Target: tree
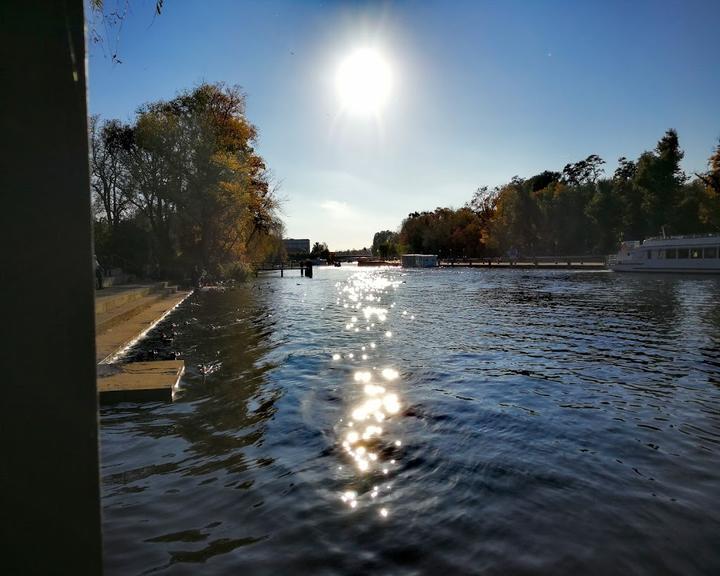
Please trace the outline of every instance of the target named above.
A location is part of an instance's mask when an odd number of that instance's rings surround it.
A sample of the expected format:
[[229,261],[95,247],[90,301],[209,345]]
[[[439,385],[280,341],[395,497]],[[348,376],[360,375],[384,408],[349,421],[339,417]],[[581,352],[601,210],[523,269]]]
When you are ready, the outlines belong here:
[[618,160],[618,166],[613,174],[612,181],[614,192],[621,206],[620,215],[620,229],[622,238],[638,240],[644,238],[646,225],[643,207],[642,191],[635,184],[635,177],[637,170],[637,163],[621,156]]
[[116,120],[108,120],[101,122],[99,116],[95,115],[90,118],[90,151],[91,187],[95,202],[95,209],[102,215],[111,231],[115,231],[120,222],[126,214],[130,205],[130,200],[127,190],[127,169],[126,154],[131,130],[129,126],[123,124]]
[[586,207],[586,213],[594,224],[595,236],[592,248],[594,252],[605,254],[617,251],[623,227],[623,202],[615,185],[615,181],[611,179],[601,179],[596,184],[595,189]]
[[597,155],[593,154],[584,159],[573,164],[566,164],[562,172],[561,181],[573,185],[578,185],[595,181],[601,176],[604,171],[602,167],[606,162]]
[[498,193],[495,215],[492,222],[491,233],[494,248],[502,253],[514,249],[528,255],[535,254],[538,237],[538,226],[541,215],[536,198],[531,192],[530,188],[522,178],[514,177],[509,184],[502,187]]
[[375,233],[371,250],[373,255],[385,258],[393,256],[397,256],[398,252],[399,238],[399,234],[388,230]]
[[562,176],[561,173],[546,170],[539,174],[528,179],[527,182],[532,192],[536,192],[546,188],[551,183],[560,181]]
[[711,228],[716,230],[720,230],[720,140],[708,161],[709,170],[706,173],[697,175],[704,185],[704,195],[699,208],[699,215],[702,222]]
[[[140,108],[135,122],[129,127],[110,123],[94,153],[93,162],[105,167],[107,151],[118,149],[123,177],[114,181],[122,190],[122,197],[132,204],[135,223],[148,229],[150,254],[146,264],[166,275],[183,274],[197,265],[217,274],[227,274],[240,267],[262,260],[272,253],[279,253],[282,234],[282,224],[277,216],[277,197],[264,161],[255,151],[256,129],[244,116],[244,96],[238,87],[230,87],[220,83],[200,85],[194,89],[182,92],[172,100],[149,103]],[[104,181],[98,176],[99,187]]]
[[[636,161],[621,157],[612,178],[603,178],[605,160],[594,154],[565,166],[561,172],[546,170],[527,179],[515,176],[506,184],[492,190],[480,186],[462,209],[439,207],[432,211],[410,213],[402,222],[399,241],[408,251],[435,253],[442,257],[481,256],[506,252],[514,249],[525,255],[579,255],[614,252],[621,238],[640,239],[667,226],[668,232],[689,233],[720,228],[720,142],[709,159],[709,170],[689,182],[679,165],[683,157],[676,131],[668,130],[653,151],[644,152]],[[382,249],[386,231],[375,235],[373,249],[376,254],[383,254]]]
[[643,210],[648,227],[646,231],[652,234],[657,234],[665,227],[671,227],[674,223],[674,210],[678,202],[678,196],[681,186],[686,179],[679,164],[685,154],[680,150],[677,132],[670,128],[658,143],[654,151],[643,153],[638,160],[634,183],[640,190],[643,200]]
[[[113,63],[121,64],[122,60],[119,56],[118,49],[121,29],[131,7],[129,0],[117,0],[110,2],[103,0],[89,0],[90,11],[86,13],[89,39],[92,43],[100,44],[109,51]],[[154,17],[162,14],[164,0],[155,0],[153,6]]]
[[327,244],[323,242],[323,243],[319,242],[315,242],[310,253],[311,258],[316,258],[329,259],[330,255],[330,252]]

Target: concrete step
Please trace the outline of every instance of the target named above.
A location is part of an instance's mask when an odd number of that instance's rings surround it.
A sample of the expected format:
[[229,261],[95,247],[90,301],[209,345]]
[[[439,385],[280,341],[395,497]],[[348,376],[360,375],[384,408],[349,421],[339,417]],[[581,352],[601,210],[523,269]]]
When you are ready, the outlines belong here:
[[107,364],[98,366],[98,376],[97,385],[100,402],[159,400],[171,401],[173,398],[185,369],[184,362],[180,360],[141,362],[122,364]]
[[95,300],[95,311],[96,315],[108,312],[113,309],[121,307],[134,300],[142,298],[152,293],[163,292],[167,289],[167,282],[161,282],[152,284],[128,284],[113,286],[96,291]]
[[165,314],[186,298],[191,292],[180,291],[168,293],[164,291],[150,294],[140,299],[129,302],[121,309],[115,309],[96,316],[96,355],[97,361],[111,361],[110,358],[129,344],[146,333]]
[[143,296],[134,298],[126,302],[122,305],[114,307],[107,311],[96,315],[96,334],[101,334],[107,330],[131,318],[150,306],[169,295],[165,290],[160,291],[153,291]]

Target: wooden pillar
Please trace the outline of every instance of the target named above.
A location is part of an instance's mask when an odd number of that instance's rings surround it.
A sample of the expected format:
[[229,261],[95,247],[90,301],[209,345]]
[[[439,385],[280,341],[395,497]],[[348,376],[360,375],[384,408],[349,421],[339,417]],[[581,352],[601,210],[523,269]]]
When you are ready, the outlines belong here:
[[101,574],[102,562],[98,457],[98,424],[94,329],[94,286],[85,73],[86,69],[83,0],[3,0],[0,4],[0,41],[2,45],[2,120],[3,148],[0,181],[4,204],[0,219],[4,240],[0,292],[3,305],[3,343],[0,359],[3,369],[0,425],[3,441],[0,487],[2,498],[2,573],[7,574]]

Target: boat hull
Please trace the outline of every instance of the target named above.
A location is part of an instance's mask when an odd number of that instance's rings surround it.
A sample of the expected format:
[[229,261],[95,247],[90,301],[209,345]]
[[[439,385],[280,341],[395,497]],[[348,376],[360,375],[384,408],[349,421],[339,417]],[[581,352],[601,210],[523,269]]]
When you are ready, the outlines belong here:
[[650,238],[642,242],[634,241],[623,242],[618,253],[608,258],[608,264],[610,269],[616,272],[657,273],[701,274],[720,274],[720,235],[712,234],[693,235]]
[[619,264],[615,265],[611,265],[610,269],[615,272],[644,273],[665,273],[688,274],[720,274],[720,266],[704,268],[696,267],[686,267],[682,266],[672,267],[648,266],[629,264]]

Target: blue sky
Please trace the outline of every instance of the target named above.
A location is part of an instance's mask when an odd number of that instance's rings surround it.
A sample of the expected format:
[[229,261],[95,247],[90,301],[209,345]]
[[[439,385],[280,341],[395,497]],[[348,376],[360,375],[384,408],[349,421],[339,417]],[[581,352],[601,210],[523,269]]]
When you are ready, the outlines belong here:
[[[528,176],[598,153],[612,172],[620,155],[634,158],[654,145],[668,127],[678,129],[687,173],[702,170],[720,135],[720,35],[720,1],[532,1],[408,2],[212,1],[166,0],[162,15],[155,17],[153,0],[134,0],[120,32],[91,47],[89,62],[89,104],[91,113],[131,121],[137,107],[144,102],[172,96],[203,81],[239,84],[247,94],[247,117],[259,128],[258,148],[280,185],[287,236],[327,242],[332,250],[368,246],[376,230],[397,228],[409,212],[464,204],[478,186],[503,184],[515,175]],[[355,49],[371,46],[383,55],[392,71],[393,88],[379,118],[343,115],[334,82],[339,63]],[[122,64],[114,63],[108,54],[116,49]],[[118,0],[105,0],[109,8]]]

